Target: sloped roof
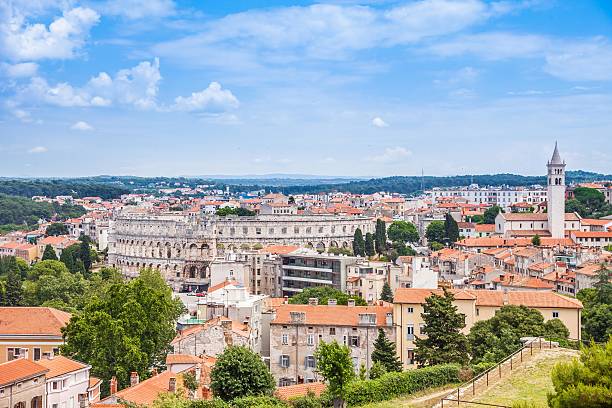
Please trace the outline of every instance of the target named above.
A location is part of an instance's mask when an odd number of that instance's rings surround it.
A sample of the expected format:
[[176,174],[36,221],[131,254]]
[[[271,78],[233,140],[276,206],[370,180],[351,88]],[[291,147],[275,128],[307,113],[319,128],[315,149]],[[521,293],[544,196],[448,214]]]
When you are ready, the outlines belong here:
[[382,306],[350,306],[338,305],[334,306],[326,305],[308,305],[282,304],[276,310],[276,318],[271,322],[274,324],[291,324],[291,312],[305,312],[305,320],[303,324],[310,325],[352,326],[358,326],[360,321],[359,314],[376,314],[376,326],[386,326],[386,317],[388,313],[392,313],[392,306],[388,305]]
[[314,382],[312,383],[308,383],[291,385],[277,388],[275,394],[279,399],[288,400],[299,397],[306,396],[310,392],[314,393],[314,395],[319,396],[324,392],[327,387],[325,383],[321,382]]
[[80,370],[88,367],[88,365],[82,363],[68,358],[63,356],[55,356],[51,359],[42,359],[37,363],[49,370],[45,377],[51,378],[63,375],[71,372]]
[[41,335],[62,336],[61,330],[70,320],[72,314],[49,307],[0,307],[0,335]]
[[44,374],[48,371],[48,369],[38,364],[26,359],[21,358],[0,364],[0,385],[9,384],[21,380]]

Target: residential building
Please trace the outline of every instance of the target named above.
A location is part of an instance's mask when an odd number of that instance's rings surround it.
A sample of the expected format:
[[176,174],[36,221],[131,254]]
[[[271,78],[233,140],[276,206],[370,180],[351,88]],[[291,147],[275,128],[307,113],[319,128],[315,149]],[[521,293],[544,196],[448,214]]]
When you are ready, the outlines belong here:
[[58,354],[59,348],[63,343],[61,330],[70,320],[71,314],[49,307],[0,307],[0,363],[20,358],[25,358],[32,361],[38,361],[46,357]]
[[22,358],[0,364],[0,407],[5,408],[46,408],[45,380],[45,375],[48,371],[48,369],[34,362]]
[[93,388],[90,388],[90,378],[89,374],[91,366],[79,362],[62,356],[49,356],[51,357],[41,359],[37,363],[48,370],[45,375],[46,381],[47,408],[76,408],[87,402],[87,404],[95,401],[95,395],[99,399],[100,389],[100,381],[94,381]]
[[[525,306],[540,312],[546,321],[556,318],[560,319],[569,330],[569,337],[573,339],[580,339],[582,303],[578,300],[549,291],[516,291],[464,290],[450,289],[455,298],[454,303],[460,313],[465,314],[465,321],[466,325],[462,332],[467,335],[475,322],[488,319],[494,316],[495,312],[505,305]],[[414,356],[415,346],[414,340],[416,336],[423,337],[425,325],[421,315],[426,298],[433,293],[443,295],[442,290],[401,288],[395,291],[393,309],[393,320],[398,326],[396,333],[396,346],[401,360],[406,368],[415,368]]]
[[207,355],[215,357],[220,354],[228,347],[233,345],[240,346],[245,346],[252,349],[254,340],[251,336],[251,332],[248,324],[241,323],[224,317],[216,317],[205,322],[205,323],[186,328],[178,333],[171,343],[174,354],[189,354],[195,356]]

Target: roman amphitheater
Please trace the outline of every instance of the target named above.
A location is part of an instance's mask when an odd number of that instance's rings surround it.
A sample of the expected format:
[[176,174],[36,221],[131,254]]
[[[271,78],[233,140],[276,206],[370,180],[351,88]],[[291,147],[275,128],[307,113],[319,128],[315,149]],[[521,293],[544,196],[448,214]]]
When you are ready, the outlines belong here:
[[359,227],[364,234],[375,230],[372,218],[360,216],[310,215],[262,215],[241,217],[233,216],[222,217],[201,215],[188,215],[173,213],[154,214],[130,213],[125,212],[114,215],[109,234],[108,264],[120,268],[127,276],[135,276],[142,267],[156,268],[163,272],[168,281],[185,283],[205,280],[210,277],[209,265],[222,251],[256,249],[269,245],[297,245],[315,248],[319,251],[325,251],[331,247],[339,247],[350,248],[355,230]]

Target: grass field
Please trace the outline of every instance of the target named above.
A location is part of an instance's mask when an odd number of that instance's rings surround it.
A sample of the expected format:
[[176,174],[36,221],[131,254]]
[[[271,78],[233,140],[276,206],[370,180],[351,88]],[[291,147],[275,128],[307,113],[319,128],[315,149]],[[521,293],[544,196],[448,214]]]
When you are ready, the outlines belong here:
[[550,376],[553,366],[557,363],[563,361],[568,361],[578,356],[578,351],[563,349],[544,350],[523,366],[517,369],[507,378],[489,388],[489,389],[472,400],[478,402],[510,406],[514,403],[519,402],[529,402],[538,407],[547,407],[547,393],[553,391],[552,381]]
[[444,386],[436,388],[431,388],[418,393],[413,394],[409,396],[395,399],[378,403],[374,403],[363,406],[362,408],[394,408],[398,407],[403,408],[429,408],[459,385],[460,384],[449,384]]

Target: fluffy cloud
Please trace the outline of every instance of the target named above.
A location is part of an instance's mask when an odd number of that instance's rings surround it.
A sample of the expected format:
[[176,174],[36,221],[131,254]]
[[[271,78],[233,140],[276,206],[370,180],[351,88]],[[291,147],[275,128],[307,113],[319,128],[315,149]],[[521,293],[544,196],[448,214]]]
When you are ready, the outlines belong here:
[[546,63],[544,70],[550,74],[565,80],[582,81],[601,81],[612,80],[612,45],[608,42],[600,38],[596,38],[586,42],[568,44],[557,51],[546,55],[545,59]]
[[376,127],[381,128],[387,127],[389,126],[383,119],[379,117],[375,117],[372,121],[372,125]]
[[47,152],[48,150],[46,147],[42,146],[37,146],[28,150],[28,153],[33,154],[38,154]]
[[372,156],[367,159],[370,161],[382,163],[394,163],[399,161],[411,155],[413,153],[403,147],[398,146],[396,147],[386,148],[382,154],[376,156]]
[[130,19],[139,19],[147,17],[162,17],[174,14],[175,12],[175,4],[173,0],[110,0],[100,6],[100,10],[105,14],[121,16]]
[[197,111],[218,112],[239,107],[239,101],[229,90],[225,89],[217,82],[211,82],[207,88],[199,92],[195,92],[187,97],[180,96],[175,99],[174,109],[186,111]]
[[24,63],[10,64],[4,63],[0,65],[0,70],[7,76],[13,78],[31,77],[31,76],[35,75],[38,69],[38,65],[36,63],[28,62],[29,63]]
[[145,61],[132,68],[119,70],[112,78],[109,74],[102,72],[92,78],[82,87],[74,87],[68,83],[60,83],[53,85],[48,84],[45,79],[38,77],[32,78],[29,84],[18,93],[17,98],[22,104],[32,101],[66,107],[81,107],[92,106],[97,107],[108,106],[112,104],[131,105],[141,109],[150,109],[156,107],[156,98],[158,91],[158,86],[161,76],[159,69],[159,60],[155,58],[153,62]]
[[71,126],[72,131],[73,130],[84,131],[89,131],[94,129],[91,125],[84,121],[79,121],[75,123]]
[[79,7],[64,11],[62,17],[58,17],[47,26],[40,23],[30,24],[26,14],[20,9],[6,5],[1,9],[0,34],[0,47],[5,55],[15,61],[47,59],[66,59],[73,58],[78,50],[83,46],[91,28],[98,23],[100,17],[97,12],[89,8]]

